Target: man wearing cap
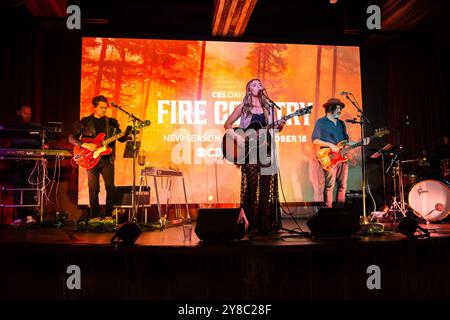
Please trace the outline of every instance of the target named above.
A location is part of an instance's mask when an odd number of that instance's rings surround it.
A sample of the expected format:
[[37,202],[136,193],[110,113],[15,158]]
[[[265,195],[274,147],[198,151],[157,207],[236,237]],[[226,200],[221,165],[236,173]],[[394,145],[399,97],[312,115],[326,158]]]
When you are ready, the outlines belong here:
[[[326,115],[316,121],[312,136],[312,140],[313,144],[321,148],[326,147],[330,148],[333,152],[337,152],[341,149],[336,145],[343,140],[348,141],[349,137],[346,129],[345,122],[339,119],[341,112],[345,105],[342,101],[336,98],[331,98],[323,105]],[[336,200],[339,206],[344,205],[348,173],[348,166],[347,162],[340,162],[332,170],[323,170],[325,177],[324,202],[326,207],[331,208],[333,199],[333,192],[335,184],[337,183],[338,189]],[[369,138],[365,138],[364,143],[366,145],[370,142]],[[354,143],[348,142],[349,146]]]

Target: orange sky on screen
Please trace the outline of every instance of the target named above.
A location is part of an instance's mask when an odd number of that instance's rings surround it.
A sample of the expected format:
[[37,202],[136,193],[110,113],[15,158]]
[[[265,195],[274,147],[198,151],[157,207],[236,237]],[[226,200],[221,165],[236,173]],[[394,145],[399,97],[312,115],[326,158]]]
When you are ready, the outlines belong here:
[[[219,100],[226,104],[241,102],[247,80],[254,78],[261,79],[270,97],[281,106],[283,116],[293,111],[300,106],[314,104],[312,115],[291,120],[280,135],[286,141],[278,143],[280,167],[287,202],[321,201],[320,181],[321,175],[316,165],[311,142],[311,134],[316,120],[324,115],[322,105],[329,97],[338,96],[339,90],[351,91],[362,105],[359,48],[330,46],[225,42],[100,38],[83,38],[82,53],[80,116],[87,116],[93,112],[91,104],[92,97],[102,94],[138,117],[153,122],[149,128],[142,129],[138,139],[142,141],[141,152],[146,155],[147,166],[176,168],[184,172],[189,202],[194,203],[239,203],[240,171],[234,166],[215,156],[204,158],[198,158],[198,147],[211,152],[220,147],[220,142],[206,142],[191,146],[191,159],[194,164],[177,163],[173,158],[173,152],[179,142],[164,141],[164,137],[183,134],[208,133],[220,140],[224,130],[222,123],[216,123],[216,116],[223,120],[231,110],[220,110],[215,114],[215,105]],[[178,101],[206,101],[204,118],[207,124],[181,124],[177,118],[173,124],[170,110],[162,117],[163,123],[158,123],[158,100]],[[115,177],[116,185],[132,185],[131,159],[123,159],[124,144],[118,143]],[[349,188],[360,188],[359,152],[355,152],[350,165]],[[85,170],[80,170],[79,181],[79,204],[88,204],[87,182]],[[129,123],[127,116],[116,109],[110,108],[107,115],[117,118],[123,130]],[[355,108],[347,103],[341,118],[352,118],[356,116]],[[352,141],[359,140],[359,126],[347,126]],[[297,141],[286,142],[288,138],[296,137]],[[289,108],[285,103],[298,104]],[[104,203],[103,190],[101,198]]]

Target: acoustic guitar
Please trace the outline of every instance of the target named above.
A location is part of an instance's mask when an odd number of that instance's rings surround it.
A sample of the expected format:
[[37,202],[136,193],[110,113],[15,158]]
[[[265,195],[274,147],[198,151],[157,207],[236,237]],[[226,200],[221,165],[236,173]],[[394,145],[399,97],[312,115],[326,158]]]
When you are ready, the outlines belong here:
[[[306,115],[311,113],[312,105],[299,109],[292,113],[283,117],[271,124],[264,126],[259,122],[252,122],[246,129],[238,128],[233,128],[234,134],[225,133],[222,140],[222,152],[225,159],[235,164],[244,164],[252,152],[258,152],[259,148],[264,147],[270,147],[270,135],[267,134],[267,130],[275,127],[283,120],[287,120],[296,116]],[[240,145],[234,135],[239,135],[246,143]]]

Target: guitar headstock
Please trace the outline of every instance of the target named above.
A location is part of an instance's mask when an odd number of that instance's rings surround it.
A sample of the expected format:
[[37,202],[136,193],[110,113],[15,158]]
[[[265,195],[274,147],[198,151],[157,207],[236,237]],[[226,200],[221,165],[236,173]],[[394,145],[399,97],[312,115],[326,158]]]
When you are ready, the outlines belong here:
[[380,138],[385,135],[390,133],[390,131],[388,129],[384,128],[377,128],[379,129],[375,129],[374,135],[378,137],[379,138]]
[[302,115],[309,114],[311,113],[312,105],[299,109],[292,113],[288,115],[281,117],[283,118],[277,121],[278,122],[280,122],[282,120],[287,120],[296,116],[300,116]]
[[313,106],[311,105],[310,104],[309,106],[299,109],[295,112],[297,116],[301,115],[310,114],[311,112],[311,110]]

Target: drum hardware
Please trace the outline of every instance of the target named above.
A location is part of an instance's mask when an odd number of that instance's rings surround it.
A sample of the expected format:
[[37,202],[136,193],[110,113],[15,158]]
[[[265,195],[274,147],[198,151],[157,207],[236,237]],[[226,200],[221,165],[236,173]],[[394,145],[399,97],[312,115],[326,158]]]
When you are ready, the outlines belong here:
[[385,205],[386,201],[386,189],[385,168],[385,162],[386,154],[391,150],[395,148],[395,146],[391,144],[388,144],[383,147],[370,156],[371,159],[377,159],[381,157],[381,161],[382,167],[381,166],[382,174],[383,195],[383,202]]
[[397,153],[391,161],[391,163],[386,171],[387,174],[392,167],[392,174],[394,190],[394,194],[391,202],[389,206],[388,212],[392,212],[393,216],[394,223],[397,222],[397,216],[399,212],[406,218],[406,204],[404,198],[404,190],[402,168],[402,162],[399,158],[399,153]]

